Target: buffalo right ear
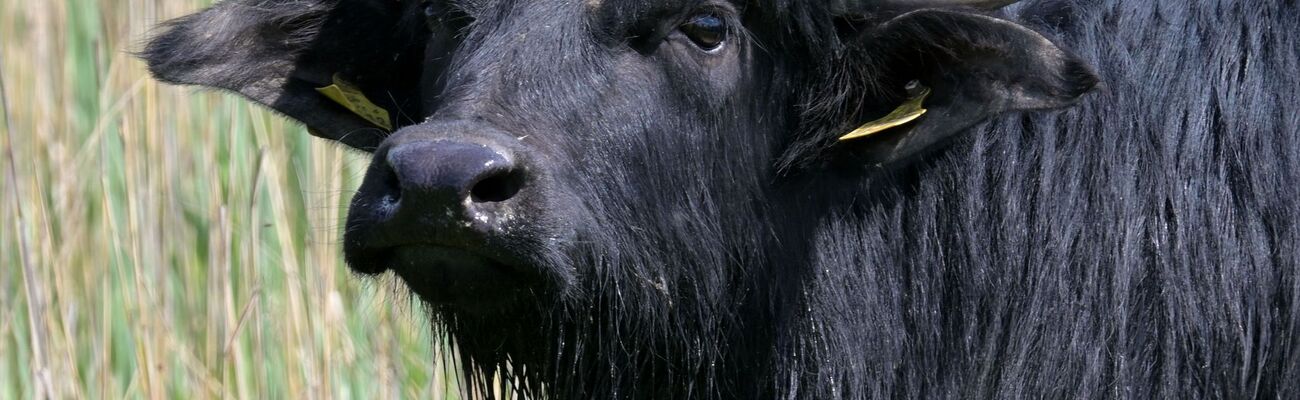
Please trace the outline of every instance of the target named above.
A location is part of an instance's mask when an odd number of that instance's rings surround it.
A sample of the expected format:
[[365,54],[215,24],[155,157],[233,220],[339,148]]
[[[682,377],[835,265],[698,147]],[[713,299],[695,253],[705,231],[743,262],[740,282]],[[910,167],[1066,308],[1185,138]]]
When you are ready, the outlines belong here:
[[903,12],[880,23],[869,19],[853,38],[848,38],[840,76],[848,76],[846,85],[829,85],[843,102],[826,101],[849,115],[834,118],[852,123],[847,130],[826,132],[825,136],[787,156],[787,161],[810,158],[807,153],[837,148],[836,157],[847,157],[851,165],[901,165],[949,142],[951,138],[986,119],[1010,111],[1055,109],[1071,105],[1100,82],[1090,67],[1037,32],[1013,22],[965,9],[924,8]]
[[140,55],[156,78],[169,83],[205,86],[233,91],[304,123],[312,134],[367,151],[373,150],[392,130],[408,124],[420,111],[419,83],[421,78],[424,47],[429,34],[412,1],[376,0],[311,0],[289,1],[265,0],[227,0],[199,13],[168,21]]

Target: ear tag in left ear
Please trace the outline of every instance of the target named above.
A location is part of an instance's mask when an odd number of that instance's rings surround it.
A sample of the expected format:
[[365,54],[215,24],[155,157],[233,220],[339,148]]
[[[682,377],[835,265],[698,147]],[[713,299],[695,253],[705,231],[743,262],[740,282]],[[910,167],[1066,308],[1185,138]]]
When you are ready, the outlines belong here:
[[922,85],[917,81],[911,81],[906,88],[910,97],[902,105],[884,117],[867,123],[838,139],[840,141],[844,141],[866,137],[914,121],[923,115],[928,111],[922,105],[931,93],[930,89]]
[[354,85],[341,78],[339,74],[334,74],[332,85],[315,89],[321,94],[341,105],[369,122],[388,131],[393,129],[388,111],[372,102]]

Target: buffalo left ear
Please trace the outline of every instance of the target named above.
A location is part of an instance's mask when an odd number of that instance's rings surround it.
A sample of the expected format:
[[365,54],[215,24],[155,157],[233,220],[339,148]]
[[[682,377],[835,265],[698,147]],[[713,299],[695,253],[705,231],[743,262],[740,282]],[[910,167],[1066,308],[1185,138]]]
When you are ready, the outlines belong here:
[[201,12],[167,22],[140,54],[155,77],[164,82],[230,90],[306,124],[312,134],[365,151],[372,151],[391,131],[413,123],[421,108],[418,83],[424,72],[424,49],[430,35],[422,16],[413,9],[419,2],[386,0],[224,0]]
[[[870,164],[883,165],[907,160],[937,147],[956,134],[992,116],[1008,111],[1052,109],[1071,105],[1098,84],[1098,78],[1082,61],[1068,54],[1040,34],[1012,22],[974,13],[933,9],[925,9],[900,15],[867,31],[852,41],[854,57],[862,61],[860,76],[875,77],[867,86],[874,86],[891,101],[865,101],[860,114],[867,123],[855,133],[878,132],[858,136],[846,135],[837,143]],[[891,114],[879,120],[874,117]],[[904,89],[913,81],[911,90]]]

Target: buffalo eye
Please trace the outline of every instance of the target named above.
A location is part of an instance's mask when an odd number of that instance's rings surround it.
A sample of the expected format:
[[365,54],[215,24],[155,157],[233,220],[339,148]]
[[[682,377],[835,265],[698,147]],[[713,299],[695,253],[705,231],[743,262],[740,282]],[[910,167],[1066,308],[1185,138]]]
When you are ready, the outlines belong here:
[[727,25],[724,19],[714,14],[700,14],[690,18],[679,29],[683,33],[694,43],[700,48],[710,52],[718,50],[724,43],[727,35],[728,29]]
[[432,31],[437,31],[444,22],[445,12],[444,8],[434,1],[427,0],[420,3],[420,11],[425,19],[427,28]]

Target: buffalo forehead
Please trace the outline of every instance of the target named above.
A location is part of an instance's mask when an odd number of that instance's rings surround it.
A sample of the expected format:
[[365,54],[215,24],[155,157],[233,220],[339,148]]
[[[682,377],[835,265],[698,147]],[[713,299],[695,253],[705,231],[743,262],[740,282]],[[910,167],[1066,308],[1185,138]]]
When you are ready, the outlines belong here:
[[596,21],[609,24],[625,24],[652,17],[670,15],[692,10],[703,9],[712,3],[727,3],[723,1],[709,0],[660,0],[652,1],[630,0],[581,0],[584,4],[585,8]]

